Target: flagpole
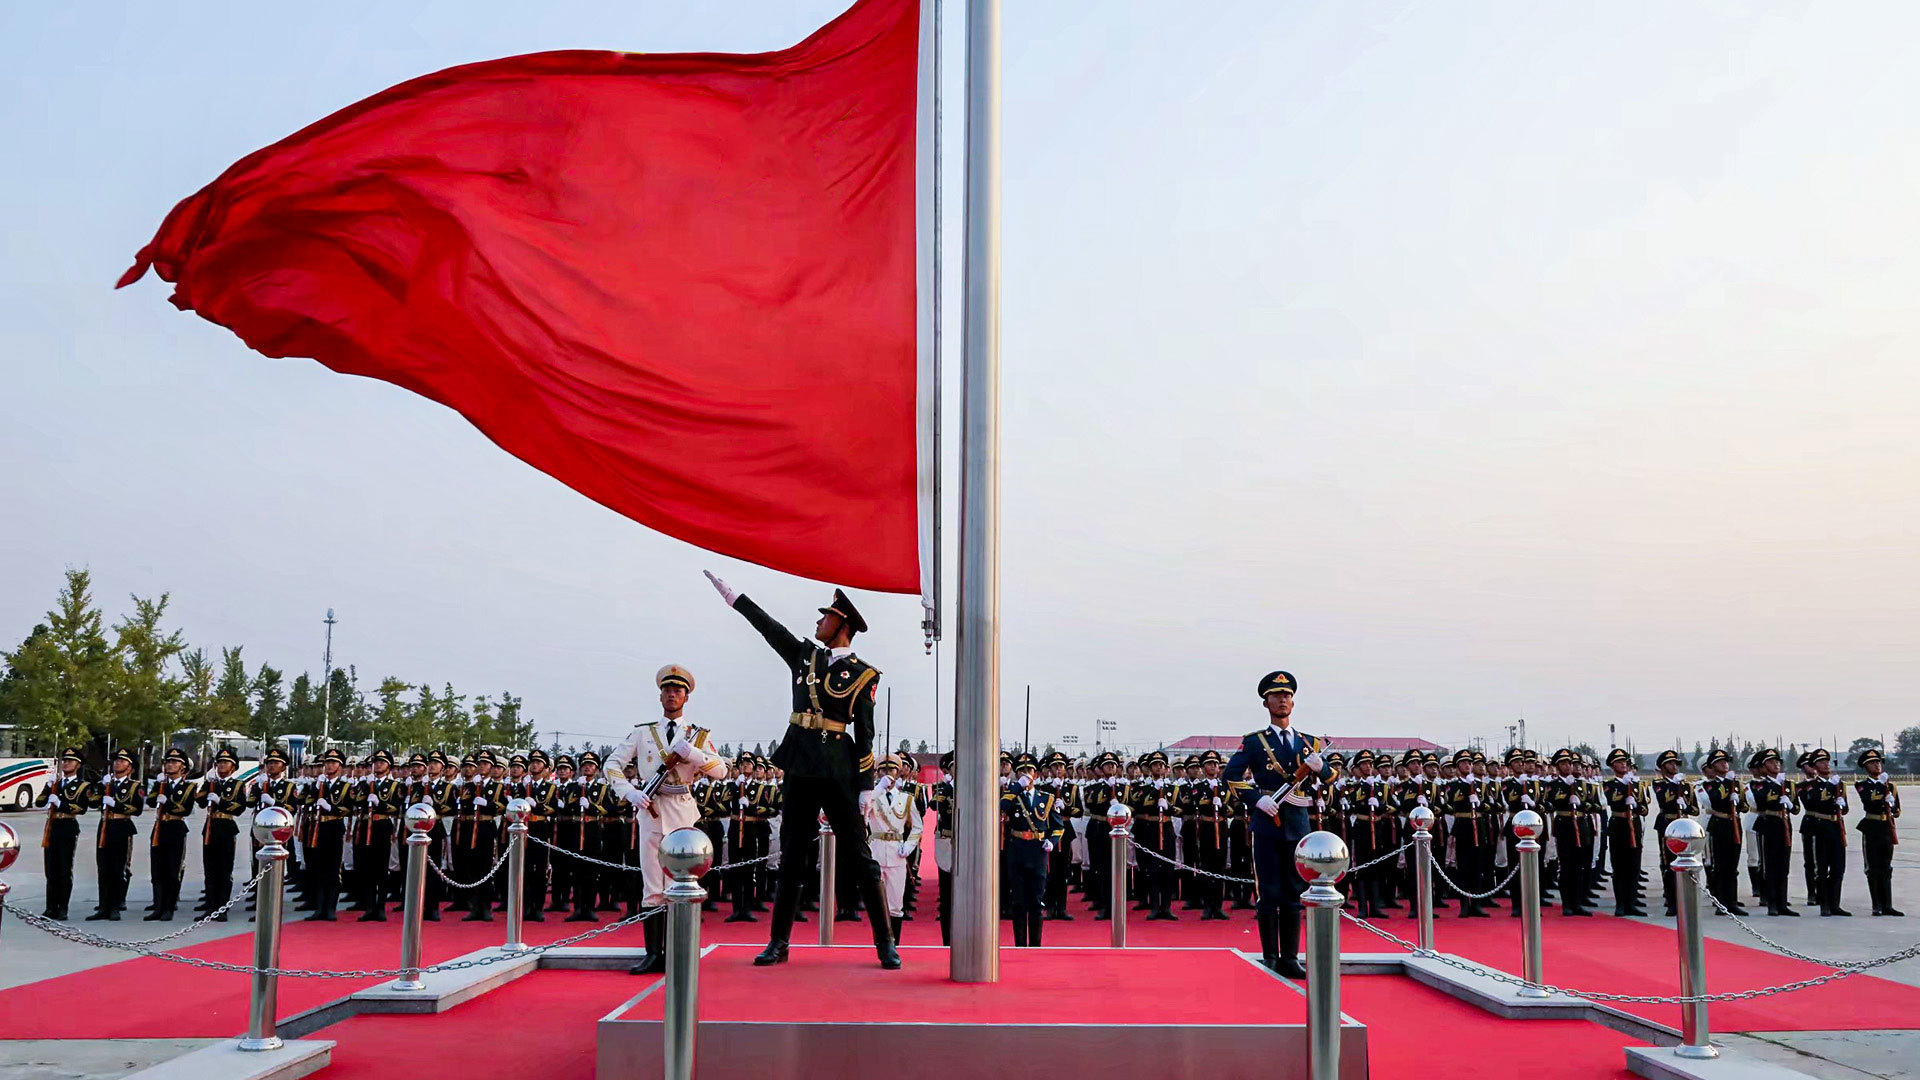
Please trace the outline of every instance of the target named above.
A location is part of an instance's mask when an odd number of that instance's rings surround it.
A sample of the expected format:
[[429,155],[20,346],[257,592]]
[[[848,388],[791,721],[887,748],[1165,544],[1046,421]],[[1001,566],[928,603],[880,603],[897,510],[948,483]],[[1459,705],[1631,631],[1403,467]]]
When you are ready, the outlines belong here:
[[958,983],[998,982],[997,748],[999,743],[998,599],[998,392],[999,146],[999,0],[968,0],[961,452],[960,535],[955,693],[956,817],[950,975]]

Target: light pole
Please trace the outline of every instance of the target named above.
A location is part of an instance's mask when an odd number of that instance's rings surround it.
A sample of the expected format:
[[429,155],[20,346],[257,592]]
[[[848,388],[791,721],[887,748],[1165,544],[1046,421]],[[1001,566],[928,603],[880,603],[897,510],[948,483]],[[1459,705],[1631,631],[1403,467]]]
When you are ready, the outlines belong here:
[[333,609],[328,607],[324,621],[326,628],[325,648],[323,655],[323,720],[322,749],[325,749],[330,737],[331,644],[333,627],[337,621]]

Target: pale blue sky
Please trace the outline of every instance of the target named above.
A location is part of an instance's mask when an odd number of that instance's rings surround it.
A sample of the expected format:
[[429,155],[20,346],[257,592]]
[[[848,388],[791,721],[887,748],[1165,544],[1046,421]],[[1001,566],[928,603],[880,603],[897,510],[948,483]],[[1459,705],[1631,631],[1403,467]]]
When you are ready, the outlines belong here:
[[[1498,738],[1523,715],[1536,742],[1603,741],[1610,721],[1642,748],[1730,731],[1807,740],[1889,732],[1915,722],[1920,292],[1920,68],[1910,56],[1920,14],[1911,4],[1187,4],[1011,0],[1005,15],[1004,559],[1006,731],[1018,736],[1021,685],[1034,684],[1036,741],[1114,718],[1128,743],[1256,725],[1255,680],[1282,665],[1302,679],[1299,720],[1309,731]],[[451,64],[551,48],[759,51],[793,42],[840,10],[840,0],[470,3],[10,4],[0,14],[0,207],[0,638],[17,641],[50,602],[65,564],[90,565],[104,601],[169,589],[190,639],[317,672],[323,609],[340,611],[336,658],[379,675],[522,693],[543,727],[613,736],[652,712],[651,672],[677,660],[701,680],[693,708],[734,740],[776,738],[785,709],[776,662],[698,577],[709,566],[798,625],[824,589],[708,555],[624,521],[508,457],[451,413],[394,387],[250,354],[227,332],[169,307],[161,284],[109,288],[170,207],[245,153],[381,87]],[[867,598],[876,632],[860,644],[894,688],[895,737],[931,735],[932,682],[911,599]]]

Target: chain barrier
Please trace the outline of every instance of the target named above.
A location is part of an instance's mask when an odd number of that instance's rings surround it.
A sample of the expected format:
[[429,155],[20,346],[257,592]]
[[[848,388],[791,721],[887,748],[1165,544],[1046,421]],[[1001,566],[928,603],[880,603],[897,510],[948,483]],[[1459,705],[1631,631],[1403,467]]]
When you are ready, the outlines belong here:
[[1546,983],[1538,983],[1444,953],[1424,950],[1417,945],[1342,910],[1342,918],[1410,952],[1471,974],[1480,975],[1511,986],[1539,989],[1556,995],[1600,1001],[1647,1004],[1690,1004],[1744,1000],[1799,991],[1858,974],[1866,969],[1900,961],[1920,952],[1920,944],[1893,955],[1803,980],[1764,988],[1699,995],[1634,995],[1570,989]]
[[1430,854],[1429,859],[1433,869],[1441,881],[1467,899],[1485,899],[1493,897],[1505,891],[1518,874],[1518,862],[1509,871],[1505,879],[1488,891],[1477,893],[1469,891],[1452,880],[1445,872],[1441,861]]
[[[609,869],[633,873],[641,872],[643,868],[639,864],[617,863],[600,859],[573,850],[560,847],[542,839],[528,835],[528,841],[546,848],[551,851],[569,856],[577,860]],[[769,860],[772,856],[772,851],[767,855],[714,866],[708,870],[708,874],[723,872],[755,865]]]
[[388,979],[410,975],[461,970],[486,966],[527,956],[536,956],[554,949],[570,946],[636,923],[666,909],[666,905],[657,905],[615,922],[543,945],[526,947],[516,952],[503,952],[470,959],[456,960],[418,968],[356,969],[337,971],[295,968],[265,968],[208,960],[150,948],[139,942],[121,942],[75,931],[61,923],[24,910],[14,911],[20,921],[57,937],[98,947],[138,953],[143,956],[186,966],[239,974],[267,974],[291,978],[360,979]]
[[511,845],[507,845],[491,867],[483,877],[470,884],[458,882],[449,876],[437,862],[429,857],[427,864],[437,876],[451,888],[463,890],[473,889],[485,884],[496,875],[509,859]]
[[1802,953],[1772,939],[1730,911],[1708,890],[1702,888],[1701,893],[1720,915],[1724,916],[1745,933],[1772,949],[1794,959],[1824,967],[1837,969],[1878,967],[1897,962],[1920,954],[1920,942],[1887,957],[1867,961],[1843,960],[1820,957]]
[[[1181,862],[1135,843],[1134,850],[1148,855],[1164,863],[1196,874],[1230,883],[1251,885],[1257,884],[1256,880],[1217,873]],[[1414,846],[1413,840],[1399,846],[1363,863],[1350,867],[1345,873],[1349,876],[1393,859]]]
[[122,948],[147,949],[182,937],[210,925],[253,894],[268,872],[264,868],[260,873],[240,887],[226,903],[185,926],[154,938],[132,941],[123,941],[98,935],[18,908],[11,909],[13,915],[32,925],[37,921],[45,923],[41,928],[54,936],[79,944],[103,948]]

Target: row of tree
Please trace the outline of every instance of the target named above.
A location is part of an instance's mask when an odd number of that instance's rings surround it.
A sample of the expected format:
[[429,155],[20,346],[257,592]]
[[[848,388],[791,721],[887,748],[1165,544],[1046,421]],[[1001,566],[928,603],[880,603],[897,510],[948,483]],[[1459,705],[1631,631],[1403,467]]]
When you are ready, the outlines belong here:
[[132,609],[111,625],[92,599],[90,573],[71,568],[54,607],[14,650],[0,654],[0,723],[15,725],[35,741],[56,747],[106,740],[117,746],[161,745],[180,729],[235,731],[266,744],[287,734],[329,735],[335,742],[393,748],[530,746],[535,733],[518,697],[508,692],[468,697],[446,682],[436,691],[431,681],[409,682],[390,675],[364,689],[354,667],[337,668],[317,679],[302,671],[289,682],[284,671],[264,662],[250,667],[241,647],[189,648],[181,631],[163,626],[170,597],[131,598]]

